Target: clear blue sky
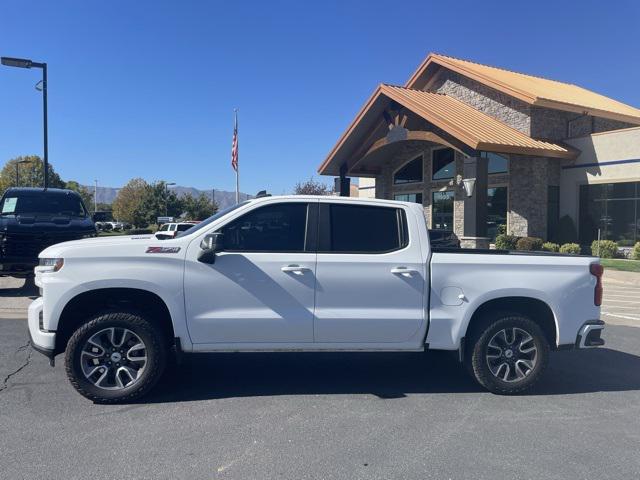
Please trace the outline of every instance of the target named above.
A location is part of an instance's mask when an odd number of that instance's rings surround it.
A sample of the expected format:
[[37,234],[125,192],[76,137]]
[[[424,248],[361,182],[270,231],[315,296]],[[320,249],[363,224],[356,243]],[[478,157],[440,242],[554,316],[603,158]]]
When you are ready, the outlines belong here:
[[[138,0],[80,1],[4,0],[0,8],[0,55],[24,57],[49,63],[50,159],[61,176],[90,185],[96,177],[103,186],[120,186],[135,175],[150,180],[164,179],[199,188],[234,189],[234,176],[229,164],[234,106],[240,109],[241,190],[252,193],[264,188],[275,193],[290,192],[296,182],[310,177],[373,89],[381,82],[402,84],[430,51],[432,51],[575,83],[636,106],[640,106],[640,2],[542,1],[517,2],[439,1],[244,1]],[[41,97],[34,89],[40,72],[2,67],[0,71],[0,163],[19,155],[41,153]]]

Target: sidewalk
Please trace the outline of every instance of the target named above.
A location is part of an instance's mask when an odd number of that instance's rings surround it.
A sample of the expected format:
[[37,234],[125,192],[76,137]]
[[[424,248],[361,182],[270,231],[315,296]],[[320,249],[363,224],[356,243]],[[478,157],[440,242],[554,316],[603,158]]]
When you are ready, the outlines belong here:
[[22,279],[18,279],[7,277],[0,277],[0,320],[5,319],[27,319],[27,309],[32,300],[38,296],[38,289],[33,285],[25,287],[25,281]]

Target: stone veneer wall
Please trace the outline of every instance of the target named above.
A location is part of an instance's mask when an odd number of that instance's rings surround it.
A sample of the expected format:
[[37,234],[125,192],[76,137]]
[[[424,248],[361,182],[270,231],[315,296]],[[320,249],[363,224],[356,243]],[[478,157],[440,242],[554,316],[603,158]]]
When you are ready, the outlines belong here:
[[592,133],[596,133],[631,127],[635,125],[623,122],[558,110],[532,106],[520,100],[450,70],[442,69],[429,90],[434,92],[446,94],[455,98],[529,136],[536,138],[555,140],[560,140],[582,136]]

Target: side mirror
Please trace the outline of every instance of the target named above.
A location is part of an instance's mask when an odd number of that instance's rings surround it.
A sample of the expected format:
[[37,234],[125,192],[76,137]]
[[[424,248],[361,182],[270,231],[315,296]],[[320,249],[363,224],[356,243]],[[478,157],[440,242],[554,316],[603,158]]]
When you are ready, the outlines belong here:
[[216,253],[223,250],[223,246],[224,236],[222,233],[213,233],[205,236],[201,242],[200,246],[201,250],[198,255],[198,259],[200,262],[212,264],[216,262],[215,261]]

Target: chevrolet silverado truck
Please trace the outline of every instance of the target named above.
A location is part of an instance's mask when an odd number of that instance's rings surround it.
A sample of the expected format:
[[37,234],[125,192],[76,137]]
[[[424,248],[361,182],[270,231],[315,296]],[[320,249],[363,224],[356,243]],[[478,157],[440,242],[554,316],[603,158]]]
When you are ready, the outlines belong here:
[[169,359],[193,352],[300,351],[374,351],[379,352],[441,350],[455,351],[476,380],[492,393],[507,394],[525,391],[540,378],[553,350],[602,346],[600,313],[602,268],[596,258],[550,254],[528,254],[497,251],[431,248],[422,205],[375,199],[300,196],[266,197],[248,200],[220,212],[173,239],[159,241],[150,235],[88,239],[52,245],[41,253],[35,279],[43,294],[29,306],[28,323],[33,347],[49,357],[52,365],[56,354],[64,352],[67,376],[78,392],[93,401],[111,403],[129,401],[148,392],[159,379]]
[[34,267],[38,265],[38,254],[48,246],[66,241],[96,236],[97,232],[94,224],[85,207],[79,194],[75,191],[62,189],[24,188],[8,188],[0,199],[0,276],[27,277],[33,275]]

